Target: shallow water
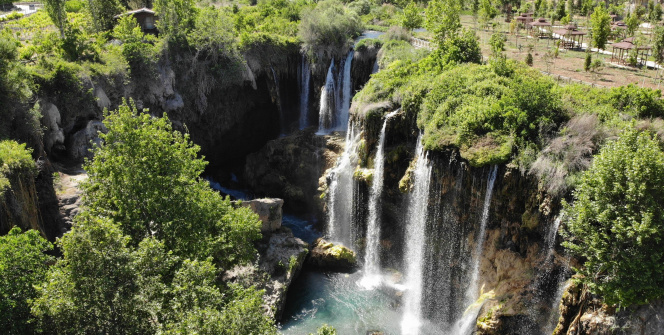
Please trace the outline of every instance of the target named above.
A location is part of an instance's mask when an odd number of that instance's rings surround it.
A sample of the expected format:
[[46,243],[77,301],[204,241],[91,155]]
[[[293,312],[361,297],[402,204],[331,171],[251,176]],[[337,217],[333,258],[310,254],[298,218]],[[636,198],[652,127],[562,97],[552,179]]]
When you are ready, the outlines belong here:
[[282,334],[304,334],[315,333],[317,328],[324,324],[329,324],[337,329],[338,334],[365,334],[369,331],[382,331],[386,334],[397,334],[401,314],[392,290],[361,290],[357,283],[363,277],[360,272],[352,274],[325,273],[305,270],[294,283],[289,292],[280,330]]

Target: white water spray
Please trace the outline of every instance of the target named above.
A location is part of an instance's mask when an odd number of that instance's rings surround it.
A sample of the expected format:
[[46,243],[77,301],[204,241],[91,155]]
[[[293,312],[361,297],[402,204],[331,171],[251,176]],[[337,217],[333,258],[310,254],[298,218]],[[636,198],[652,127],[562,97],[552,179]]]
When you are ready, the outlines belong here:
[[486,226],[488,221],[493,190],[497,173],[497,166],[492,166],[490,171],[486,189],[483,210],[480,223],[480,228],[476,242],[472,269],[470,279],[470,284],[466,292],[466,299],[467,305],[473,304],[478,297],[479,283],[479,268],[481,260],[483,246],[486,236]]
[[382,193],[384,181],[384,150],[386,131],[388,120],[397,114],[399,109],[390,113],[386,116],[380,133],[374,161],[373,183],[370,191],[369,210],[369,216],[367,224],[366,247],[364,265],[364,275],[359,284],[366,289],[372,289],[381,285],[379,248],[380,238],[380,200]]
[[413,173],[413,190],[409,197],[406,230],[406,250],[404,262],[407,266],[406,273],[406,291],[404,297],[404,313],[401,325],[401,332],[405,335],[419,333],[422,317],[423,269],[426,224],[432,166],[424,149],[420,135],[417,147],[418,154],[415,169]]
[[354,53],[351,49],[344,63],[344,69],[343,74],[341,78],[342,82],[341,85],[342,91],[338,93],[340,93],[340,98],[341,102],[339,105],[339,109],[337,115],[337,129],[342,130],[348,124],[350,105],[352,97],[352,79],[351,75],[352,63]]
[[319,133],[327,133],[328,129],[333,121],[333,112],[335,108],[335,98],[336,86],[334,78],[334,59],[332,59],[327,73],[326,82],[321,91],[319,115]]
[[357,165],[357,150],[360,140],[359,132],[357,132],[351,123],[346,135],[346,142],[344,151],[337,162],[337,164],[331,172],[332,178],[330,184],[328,193],[329,199],[328,205],[329,211],[328,232],[328,236],[332,241],[341,243],[351,248],[354,239],[353,232],[355,183],[353,176],[354,170]]

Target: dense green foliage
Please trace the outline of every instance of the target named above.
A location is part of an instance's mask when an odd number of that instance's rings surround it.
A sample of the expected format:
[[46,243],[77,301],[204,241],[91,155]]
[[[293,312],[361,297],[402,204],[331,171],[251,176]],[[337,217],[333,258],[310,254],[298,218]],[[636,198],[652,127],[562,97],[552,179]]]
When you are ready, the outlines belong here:
[[9,176],[16,174],[26,174],[29,176],[36,174],[36,167],[31,155],[31,150],[27,148],[25,144],[20,144],[11,140],[0,141],[0,198],[2,197],[3,193],[10,188],[10,183]]
[[136,247],[132,247],[132,238],[123,234],[120,226],[107,219],[95,218],[86,212],[77,217],[77,225],[58,242],[65,257],[49,270],[46,282],[39,287],[39,297],[34,301],[33,312],[39,319],[44,330],[54,330],[61,334],[81,334],[98,333],[121,334],[179,334],[192,332],[214,334],[274,334],[274,328],[268,318],[262,314],[260,306],[261,292],[232,286],[225,295],[216,284],[217,269],[209,260],[199,261],[179,258],[166,249],[165,245],[154,237],[146,237]]
[[461,27],[460,19],[461,3],[457,0],[434,0],[430,1],[426,11],[426,20],[425,24],[426,28],[434,34],[434,42],[439,45],[443,44],[447,39],[455,36],[457,32]]
[[228,199],[224,200],[219,194],[210,189],[208,183],[199,177],[207,163],[197,156],[200,148],[189,141],[189,135],[174,131],[167,117],[154,118],[147,114],[139,114],[133,106],[124,104],[116,111],[106,113],[104,123],[108,129],[108,134],[99,134],[104,143],[95,150],[95,159],[84,166],[90,177],[83,187],[85,194],[85,204],[93,215],[109,218],[120,223],[123,233],[131,237],[135,245],[148,235],[163,240],[167,249],[173,251],[175,255],[201,259],[212,257],[220,266],[225,267],[253,259],[255,252],[252,241],[260,237],[260,224],[254,214],[248,209],[233,209]]
[[299,35],[303,43],[303,49],[312,61],[321,60],[326,60],[334,57],[339,58],[345,55],[346,51],[352,46],[353,38],[358,37],[363,28],[362,23],[356,13],[344,8],[342,4],[333,0],[327,0],[318,4],[315,8],[305,10],[302,14],[302,18],[299,31]]
[[610,28],[611,20],[609,14],[604,7],[600,5],[596,7],[591,17],[591,35],[593,43],[593,46],[599,49],[605,49],[609,34],[611,33],[611,26]]
[[650,134],[627,129],[617,141],[607,144],[594,159],[592,166],[582,177],[574,196],[574,204],[566,206],[569,218],[567,229],[570,239],[564,246],[586,259],[585,266],[577,270],[585,276],[581,280],[595,293],[602,295],[608,304],[626,305],[647,303],[664,295],[664,249],[662,244],[664,239],[664,191],[664,154],[660,142]]
[[[53,258],[43,253],[52,250],[52,245],[42,237],[34,229],[21,233],[21,229],[14,227],[6,236],[0,236],[0,327],[5,334],[26,334],[33,333],[35,325],[31,315],[29,301],[37,297],[37,292],[34,286],[43,282],[46,277],[47,267]],[[0,148],[2,154],[4,148]]]
[[423,20],[422,15],[421,17],[420,11],[415,2],[412,1],[404,8],[403,13],[402,27],[409,30],[415,29],[421,27]]

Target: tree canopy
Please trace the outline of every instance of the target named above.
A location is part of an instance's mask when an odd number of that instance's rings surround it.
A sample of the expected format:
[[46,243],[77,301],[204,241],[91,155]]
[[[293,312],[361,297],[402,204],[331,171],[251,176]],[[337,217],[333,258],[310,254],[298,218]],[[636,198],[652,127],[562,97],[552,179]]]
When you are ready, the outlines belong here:
[[569,217],[567,228],[570,239],[564,246],[586,259],[584,267],[576,270],[585,276],[581,279],[593,292],[602,295],[607,303],[625,306],[645,303],[664,296],[664,202],[664,154],[660,142],[648,133],[631,129],[625,131],[618,140],[606,145],[595,158],[590,168],[583,174],[580,184],[574,194],[574,203],[565,207]]
[[212,257],[223,267],[254,259],[255,251],[252,242],[260,237],[260,224],[255,214],[246,208],[234,209],[228,199],[224,199],[209,187],[208,183],[200,177],[207,163],[198,157],[199,147],[191,142],[188,135],[174,130],[167,116],[158,118],[145,113],[139,114],[133,104],[124,103],[117,110],[105,113],[104,123],[109,133],[99,135],[104,142],[94,150],[95,159],[87,162],[85,168],[89,174],[89,180],[82,185],[85,192],[84,203],[93,215],[109,218],[120,224],[123,232],[132,238],[132,243],[137,245],[144,237],[153,236],[163,241],[168,249],[180,256],[202,259]]

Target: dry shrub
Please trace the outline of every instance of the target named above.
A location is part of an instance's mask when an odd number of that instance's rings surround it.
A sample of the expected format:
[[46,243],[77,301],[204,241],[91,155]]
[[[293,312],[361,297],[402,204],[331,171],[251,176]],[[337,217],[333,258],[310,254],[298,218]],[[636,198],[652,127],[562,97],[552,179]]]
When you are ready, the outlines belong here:
[[653,119],[646,119],[642,120],[637,124],[637,128],[641,130],[646,130],[656,134],[660,142],[664,142],[664,120],[660,118]]
[[592,156],[602,140],[606,138],[596,114],[583,114],[573,118],[563,127],[558,136],[550,140],[547,146],[540,154],[530,169],[530,173],[536,175],[548,193],[555,196],[562,196],[569,188],[569,178],[589,167],[592,161]]

